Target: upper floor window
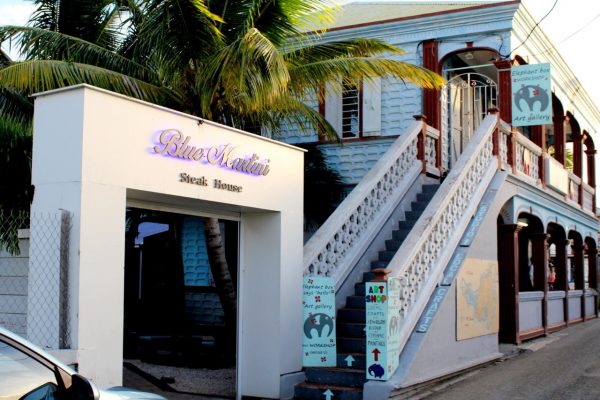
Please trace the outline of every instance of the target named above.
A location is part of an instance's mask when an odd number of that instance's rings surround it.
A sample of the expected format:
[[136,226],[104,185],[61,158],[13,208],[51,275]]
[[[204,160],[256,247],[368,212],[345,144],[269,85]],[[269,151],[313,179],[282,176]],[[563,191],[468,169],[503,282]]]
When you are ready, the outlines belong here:
[[362,81],[351,82],[353,81],[336,82],[328,84],[325,91],[323,112],[326,118],[341,139],[350,139],[381,135],[381,78],[377,77]]

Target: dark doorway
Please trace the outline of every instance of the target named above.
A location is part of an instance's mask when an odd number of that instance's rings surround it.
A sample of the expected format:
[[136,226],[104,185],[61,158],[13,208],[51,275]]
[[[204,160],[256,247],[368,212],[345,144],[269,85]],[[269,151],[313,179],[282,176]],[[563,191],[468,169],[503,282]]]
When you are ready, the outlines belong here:
[[[217,287],[211,272],[204,229],[205,217],[134,208],[128,208],[126,214],[126,239],[124,313],[124,359],[153,376],[153,365],[174,367],[170,375],[177,375],[180,369],[231,369],[235,381],[236,351],[236,319],[226,318]],[[233,287],[237,288],[239,236],[239,222],[219,219],[219,224],[226,261],[233,283]],[[224,393],[213,393],[210,388],[189,389],[190,385],[186,384],[187,392],[224,395]],[[179,384],[174,376],[154,376],[158,379],[168,378]],[[234,389],[236,382],[231,382]]]

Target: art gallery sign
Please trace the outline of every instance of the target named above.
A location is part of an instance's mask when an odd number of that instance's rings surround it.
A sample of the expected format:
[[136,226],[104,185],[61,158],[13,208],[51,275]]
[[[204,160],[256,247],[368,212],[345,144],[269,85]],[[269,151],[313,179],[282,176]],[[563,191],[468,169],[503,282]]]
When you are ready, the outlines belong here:
[[552,124],[552,102],[550,64],[534,64],[530,65],[516,66],[511,68],[512,94],[512,126],[527,126]]

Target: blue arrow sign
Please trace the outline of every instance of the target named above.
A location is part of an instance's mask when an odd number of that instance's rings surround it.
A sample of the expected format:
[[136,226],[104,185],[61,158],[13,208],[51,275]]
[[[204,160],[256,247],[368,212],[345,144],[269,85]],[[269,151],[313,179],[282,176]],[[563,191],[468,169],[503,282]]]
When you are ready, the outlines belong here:
[[348,355],[344,360],[346,361],[348,367],[351,367],[353,363],[355,360],[353,356],[352,355]]
[[322,394],[324,395],[326,400],[331,400],[331,398],[335,395],[330,391],[332,390],[328,389]]

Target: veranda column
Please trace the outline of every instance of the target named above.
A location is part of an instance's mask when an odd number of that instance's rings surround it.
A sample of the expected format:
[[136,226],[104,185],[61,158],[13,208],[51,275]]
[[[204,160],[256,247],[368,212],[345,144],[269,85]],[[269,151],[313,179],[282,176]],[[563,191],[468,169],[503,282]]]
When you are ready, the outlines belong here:
[[534,233],[532,236],[532,255],[534,267],[534,290],[539,291],[543,291],[542,308],[542,325],[544,330],[544,334],[547,334],[548,285],[547,283],[548,255],[548,239],[551,237],[545,233]]
[[[509,124],[512,124],[512,112],[511,99],[512,95],[511,90],[512,85],[511,82],[511,60],[502,60],[494,63],[498,71],[498,106],[500,114],[500,119]],[[507,152],[508,164],[511,165],[514,172],[516,169],[516,164],[515,149],[512,135],[507,136]]]
[[[574,126],[572,130],[573,146],[573,173],[578,177],[582,179],[582,136],[578,126]],[[578,195],[579,201],[580,206],[583,206],[583,185],[579,185],[579,191]]]
[[554,158],[562,164],[565,165],[565,159],[566,137],[564,127],[565,116],[561,114],[559,115],[554,115],[553,118],[554,145]]
[[[594,148],[586,148],[585,152],[587,160],[587,169],[588,183],[592,188],[596,189],[595,170],[595,156],[597,152]],[[594,191],[593,202],[593,209],[594,215],[596,212],[596,195]]]
[[[583,250],[584,248],[582,244],[574,244],[572,247],[573,254],[575,289],[583,291],[584,289],[584,273]],[[585,320],[585,297],[586,296],[582,295],[581,300],[581,311],[582,319]]]
[[515,224],[499,225],[498,244],[499,272],[500,302],[500,325],[499,338],[501,342],[520,344],[519,331],[519,233],[521,226]]
[[565,292],[564,305],[564,319],[566,324],[568,325],[569,318],[568,295],[569,288],[568,281],[568,262],[567,247],[571,242],[567,239],[558,239],[555,243],[556,250],[555,263],[556,276],[555,285],[555,290],[561,290]]
[[545,160],[547,150],[546,147],[546,131],[545,126],[541,125],[531,126],[532,130],[532,141],[542,149],[542,153],[538,160],[538,170],[542,185],[544,188],[546,185]]
[[[597,279],[598,275],[597,270],[598,266],[597,261],[597,255],[598,251],[596,248],[590,249],[588,245],[587,255],[588,257],[588,266],[589,272],[588,276],[589,286],[590,289],[598,290],[598,283]],[[597,315],[598,309],[597,296],[595,296],[594,307],[594,315]]]

